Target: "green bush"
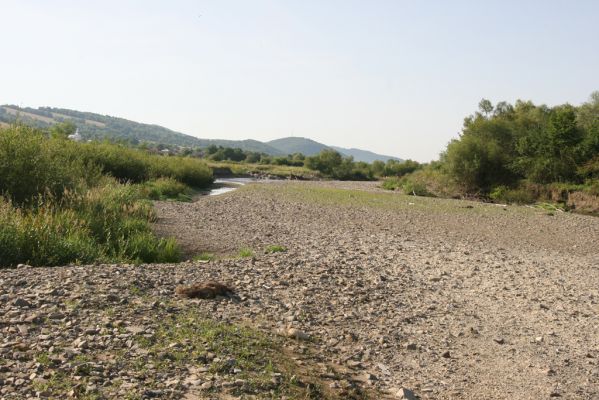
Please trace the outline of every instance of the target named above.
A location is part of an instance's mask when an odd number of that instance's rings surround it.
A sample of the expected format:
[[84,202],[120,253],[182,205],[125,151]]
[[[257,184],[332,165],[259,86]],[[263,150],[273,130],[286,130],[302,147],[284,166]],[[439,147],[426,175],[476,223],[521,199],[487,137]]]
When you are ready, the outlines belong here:
[[152,178],[167,177],[175,179],[187,185],[200,188],[205,187],[213,182],[212,170],[201,160],[184,157],[179,157],[151,156],[151,167],[150,169]]
[[401,184],[401,188],[404,193],[408,195],[423,196],[429,196],[432,194],[428,190],[426,184],[422,182],[415,180],[408,179],[404,179]]
[[537,199],[537,197],[533,191],[526,187],[511,188],[504,186],[498,186],[493,189],[490,194],[489,197],[494,200],[512,204],[530,204],[534,203]]
[[172,178],[158,178],[158,179],[144,183],[141,187],[141,191],[144,196],[145,197],[152,200],[158,200],[175,199],[181,201],[191,201],[192,197],[192,190],[187,186]]
[[344,157],[336,151],[332,150],[322,150],[319,154],[305,158],[305,166],[310,169],[318,171],[328,177],[341,180],[369,180],[373,179],[373,174],[372,169],[368,164],[361,162],[354,162],[352,157]]
[[12,266],[22,262],[33,265],[62,265],[71,262],[89,263],[101,257],[100,251],[89,230],[73,210],[61,210],[45,206],[36,208],[34,212],[15,208],[9,200],[0,197],[0,266]]
[[42,132],[30,127],[19,125],[13,125],[5,129],[0,129],[0,194],[8,198],[17,205],[29,204],[41,194],[48,194],[58,198],[62,196],[65,191],[76,191],[87,185],[95,184],[99,180],[100,176],[98,169],[87,163],[79,156],[72,143],[65,140],[55,139],[50,140],[45,137]]
[[47,197],[41,198],[35,208],[17,209],[8,199],[0,199],[0,254],[1,266],[10,266],[20,263],[49,266],[66,264],[71,262],[86,263],[97,261],[130,262],[177,262],[180,258],[179,248],[172,239],[157,239],[151,231],[150,223],[155,217],[151,204],[140,199],[138,190],[133,186],[107,182],[104,186],[91,189],[83,194],[69,193],[58,200]]
[[101,168],[103,174],[109,175],[117,179],[122,182],[132,182],[137,183],[145,181],[150,178],[149,167],[149,157],[140,151],[122,146],[108,143],[90,143],[81,145],[81,156],[89,163],[95,164]]
[[381,185],[382,188],[388,190],[395,190],[401,186],[401,182],[399,178],[395,177],[390,177],[392,178],[386,178]]
[[91,143],[82,145],[82,154],[86,161],[99,166],[104,174],[108,174],[123,182],[141,183],[150,179],[155,179],[163,177],[175,179],[187,185],[195,187],[206,187],[213,182],[212,171],[202,160],[187,157],[152,155],[139,150],[108,143]]
[[[10,266],[20,263],[49,266],[66,264],[71,262],[86,263],[97,261],[130,262],[174,262],[180,259],[179,246],[171,239],[157,239],[149,225],[156,218],[151,203],[145,200],[144,186],[121,184],[113,178],[102,176],[101,171],[123,180],[143,179],[153,173],[177,174],[191,167],[198,169],[197,174],[205,179],[212,179],[203,163],[178,166],[170,165],[167,171],[153,170],[161,157],[147,155],[141,152],[109,144],[90,145],[67,141],[60,135],[48,136],[41,131],[21,125],[14,125],[0,131],[0,266]],[[180,196],[189,188],[171,178],[161,178],[153,183],[161,194]]]

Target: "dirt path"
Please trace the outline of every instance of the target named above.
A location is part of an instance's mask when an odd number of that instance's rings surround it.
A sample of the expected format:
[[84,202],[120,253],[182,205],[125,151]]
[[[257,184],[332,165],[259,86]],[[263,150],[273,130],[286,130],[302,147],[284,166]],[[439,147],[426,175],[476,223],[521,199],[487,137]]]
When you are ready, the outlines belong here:
[[[355,183],[283,183],[265,186],[254,185],[221,197],[206,198],[196,204],[160,203],[159,232],[176,236],[190,253],[204,251],[231,253],[247,245],[258,252],[270,243],[289,247],[287,254],[258,255],[255,262],[215,262],[206,269],[206,275],[234,282],[254,297],[256,308],[231,308],[225,312],[233,318],[259,318],[273,330],[293,325],[317,337],[323,352],[333,361],[373,374],[372,384],[385,389],[411,387],[421,398],[506,399],[534,399],[554,397],[582,399],[599,398],[599,219],[570,214],[548,215],[545,211],[519,207],[503,207],[458,201],[418,198],[382,193],[372,186]],[[351,192],[341,189],[353,188],[365,191]]]

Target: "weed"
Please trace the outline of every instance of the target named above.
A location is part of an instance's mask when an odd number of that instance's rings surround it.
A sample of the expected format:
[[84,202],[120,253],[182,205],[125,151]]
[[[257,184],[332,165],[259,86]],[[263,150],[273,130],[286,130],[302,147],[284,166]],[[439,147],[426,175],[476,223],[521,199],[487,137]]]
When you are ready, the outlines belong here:
[[254,256],[254,253],[252,249],[248,247],[244,247],[238,250],[238,257],[241,258],[249,258]]
[[287,251],[287,247],[279,245],[270,245],[266,247],[265,252],[267,254],[269,254],[281,252],[285,252]]

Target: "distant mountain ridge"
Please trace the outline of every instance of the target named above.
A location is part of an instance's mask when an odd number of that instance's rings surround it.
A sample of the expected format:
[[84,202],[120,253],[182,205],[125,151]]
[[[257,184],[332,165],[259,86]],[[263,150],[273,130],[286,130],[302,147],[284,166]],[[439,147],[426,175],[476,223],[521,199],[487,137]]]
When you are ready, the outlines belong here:
[[378,154],[367,150],[358,149],[354,148],[345,148],[334,146],[330,146],[335,150],[342,154],[349,156],[353,156],[354,160],[367,162],[370,163],[377,160],[384,161],[390,160],[403,161],[403,159],[397,157]]
[[280,150],[286,154],[301,153],[307,156],[310,156],[316,154],[325,149],[330,149],[330,147],[310,139],[301,137],[287,137],[269,141],[265,143]]
[[171,145],[187,147],[207,147],[211,145],[238,148],[243,150],[264,153],[274,156],[282,156],[295,153],[302,153],[308,156],[316,154],[325,149],[333,149],[347,156],[353,156],[356,161],[371,162],[375,160],[401,159],[394,157],[381,155],[365,150],[328,146],[307,138],[295,137],[289,137],[263,142],[251,139],[243,140],[203,139],[171,130],[162,126],[135,122],[121,118],[93,113],[60,108],[42,107],[36,109],[11,105],[2,105],[0,109],[0,125],[13,122],[18,119],[22,122],[42,128],[47,128],[54,124],[67,121],[71,121],[78,127],[80,135],[85,139],[99,140],[106,139],[126,140],[133,143],[146,142],[161,143]]

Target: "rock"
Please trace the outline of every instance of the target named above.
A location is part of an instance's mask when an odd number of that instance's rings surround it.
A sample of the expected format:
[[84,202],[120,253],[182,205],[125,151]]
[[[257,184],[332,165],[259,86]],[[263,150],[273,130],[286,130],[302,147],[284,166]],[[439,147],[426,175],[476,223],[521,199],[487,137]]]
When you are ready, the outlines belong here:
[[143,393],[143,397],[146,398],[159,398],[163,396],[164,395],[164,391],[162,390],[152,390],[146,389]]
[[498,337],[493,339],[496,343],[501,345],[505,344],[505,340],[502,338]]
[[13,303],[14,306],[22,308],[27,308],[31,307],[31,303],[30,303],[26,300],[22,298],[17,298]]
[[445,358],[451,358],[451,356],[450,351],[444,351],[446,352],[442,353],[442,357]]
[[397,391],[396,396],[398,399],[413,400],[417,400],[417,398],[414,393],[410,390],[406,388],[402,388]]
[[306,341],[310,339],[310,336],[306,333],[298,329],[294,328],[288,328],[286,332],[286,336],[293,339]]
[[409,343],[405,345],[405,348],[408,350],[417,350],[418,348],[417,344],[413,343]]

